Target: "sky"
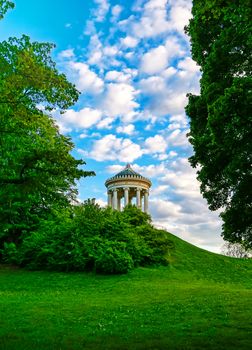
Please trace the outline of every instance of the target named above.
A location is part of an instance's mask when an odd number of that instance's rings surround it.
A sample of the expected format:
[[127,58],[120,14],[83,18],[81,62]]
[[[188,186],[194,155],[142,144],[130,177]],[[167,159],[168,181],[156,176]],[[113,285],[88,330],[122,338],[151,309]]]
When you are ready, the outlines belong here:
[[65,73],[69,81],[75,84],[81,93],[79,101],[62,115],[57,111],[53,111],[53,116],[60,128],[61,132],[72,137],[75,147],[73,155],[86,161],[85,170],[94,170],[97,176],[78,181],[79,199],[95,198],[100,205],[106,205],[107,199],[105,181],[130,163],[134,170],[151,179],[152,184],[149,207],[154,224],[198,246],[211,251],[219,252],[223,243],[221,236],[221,221],[216,212],[211,212],[201,194],[196,176],[196,170],[189,165],[188,158],[194,153],[185,135],[189,132],[189,122],[184,110],[187,103],[187,93],[199,94],[200,69],[191,58],[189,38],[184,34],[184,28],[191,16],[191,0],[185,0],[49,0],[38,1],[30,0],[15,0],[15,10],[9,11],[0,24],[0,40],[4,40],[11,36],[29,35],[33,41],[56,43],[56,48],[52,54],[59,71]]

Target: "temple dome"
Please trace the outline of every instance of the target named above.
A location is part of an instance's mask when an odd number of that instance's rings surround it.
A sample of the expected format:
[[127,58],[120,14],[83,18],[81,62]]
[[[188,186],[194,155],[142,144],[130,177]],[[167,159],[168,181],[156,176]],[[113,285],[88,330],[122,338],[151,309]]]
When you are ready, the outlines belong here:
[[[132,204],[136,197],[136,204],[138,208],[148,213],[148,206],[149,190],[152,184],[150,180],[144,177],[140,174],[136,172],[131,168],[130,164],[127,164],[125,168],[121,171],[109,179],[104,183],[107,188],[108,198],[108,206],[109,206],[116,210],[121,210],[121,200],[124,199],[124,207],[128,205],[128,204]],[[144,201],[144,208],[143,205],[143,199]]]
[[117,180],[129,178],[132,179],[137,179],[145,181],[149,183],[149,186],[151,186],[151,181],[147,178],[144,177],[140,174],[133,170],[130,164],[127,164],[125,168],[121,171],[112,177],[108,179],[105,183],[106,187],[109,183],[116,181]]

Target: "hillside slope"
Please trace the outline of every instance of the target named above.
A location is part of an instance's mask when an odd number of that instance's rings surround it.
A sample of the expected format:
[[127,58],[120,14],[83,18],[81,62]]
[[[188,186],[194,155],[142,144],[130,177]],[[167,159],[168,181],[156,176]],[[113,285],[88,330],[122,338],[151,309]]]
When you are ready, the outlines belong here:
[[221,282],[231,282],[236,283],[240,282],[251,285],[252,277],[252,259],[239,259],[225,256],[207,251],[197,247],[169,233],[169,238],[174,244],[174,251],[171,252],[170,263],[171,269],[179,270],[184,274],[188,274],[197,278],[209,279]]
[[126,275],[106,276],[83,273],[32,272],[4,266],[0,267],[0,349],[7,350],[51,349],[74,350],[84,349],[89,350],[126,350],[130,349],[143,350],[195,350],[207,349],[216,350],[246,350],[250,348],[252,339],[252,325],[251,321],[252,303],[252,260],[243,260],[226,257],[205,251],[169,234],[174,246],[170,256],[170,265],[166,267],[146,268],[139,268]]

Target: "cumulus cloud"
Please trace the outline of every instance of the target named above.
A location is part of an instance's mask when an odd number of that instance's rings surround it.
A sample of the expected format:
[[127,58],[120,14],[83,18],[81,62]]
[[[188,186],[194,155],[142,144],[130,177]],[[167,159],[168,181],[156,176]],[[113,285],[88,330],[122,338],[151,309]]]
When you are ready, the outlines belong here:
[[75,83],[77,87],[81,92],[85,91],[94,94],[99,94],[103,91],[104,85],[104,83],[102,79],[93,71],[92,71],[86,63],[71,61],[67,63],[67,67],[68,73],[72,79]]
[[219,212],[211,212],[208,208],[206,201],[203,199],[199,189],[199,183],[196,178],[196,173],[195,169],[191,168],[186,158],[180,158],[174,161],[166,163],[166,168],[158,179],[159,185],[153,189],[152,197],[153,199],[150,203],[150,207],[154,222],[156,224],[163,227],[194,244],[207,248],[211,247],[212,250],[222,241],[220,237],[221,227],[221,222],[218,216]]
[[112,7],[111,11],[112,15],[118,17],[122,11],[123,10],[122,6],[118,5],[116,5]]
[[135,100],[137,92],[133,86],[129,84],[125,83],[109,83],[106,87],[106,91],[102,101],[101,105],[106,114],[112,116],[125,116],[134,111],[134,109],[138,108],[139,104]]
[[110,6],[109,2],[106,0],[95,0],[93,1],[97,4],[97,8],[93,11],[93,19],[98,22],[103,22],[109,10]]
[[58,56],[59,56],[60,59],[65,58],[65,59],[72,58],[75,56],[74,51],[74,49],[67,49],[62,51],[61,51]]
[[137,38],[131,36],[127,36],[123,38],[121,38],[121,44],[126,48],[135,48],[137,45],[139,41]]
[[192,17],[191,10],[191,5],[192,7],[191,1],[185,0],[169,0],[170,9],[169,16],[170,29],[176,30],[178,32],[183,35],[184,35],[184,27],[189,23],[189,19]]
[[172,147],[180,146],[184,147],[188,147],[189,145],[189,143],[186,135],[190,131],[188,130],[181,131],[180,129],[174,129],[169,135],[166,140],[169,146]]
[[[170,60],[175,57],[181,57],[185,52],[179,43],[176,37],[170,37],[164,45],[160,45],[157,47],[150,50],[143,55],[141,63],[141,71],[148,74],[153,74],[161,72],[168,66]],[[165,73],[168,74],[168,71]]]
[[122,71],[112,70],[107,72],[105,76],[105,80],[108,81],[113,82],[126,83],[130,82],[134,73],[133,74],[133,70],[128,69],[124,71]]
[[98,161],[113,160],[117,160],[121,162],[132,162],[136,159],[141,157],[143,154],[143,152],[139,145],[133,142],[129,139],[117,138],[114,134],[109,134],[98,140],[94,141],[93,146],[91,152],[89,152],[88,156]]
[[191,16],[191,2],[186,0],[185,1],[163,0],[150,0],[144,3],[140,1],[138,1],[133,8],[137,14],[129,16],[126,20],[121,21],[120,24],[122,29],[131,33],[135,36],[142,39],[147,38],[154,38],[157,36],[163,35],[169,31],[175,31],[182,36],[184,36],[184,28],[188,23]]
[[116,129],[117,133],[122,133],[130,135],[134,134],[135,130],[135,126],[132,124],[127,124],[129,125],[121,126],[120,126]]
[[155,137],[150,137],[145,140],[146,152],[149,153],[163,153],[165,152],[167,147],[167,143],[163,136],[157,135],[153,136]]
[[67,110],[61,117],[59,120],[59,124],[67,129],[71,129],[78,130],[88,128],[97,124],[100,119],[101,119],[102,115],[101,111],[94,109],[88,108],[84,108],[79,111],[76,111],[72,109]]
[[[146,108],[153,114],[157,116],[172,115],[180,115],[184,114],[184,109],[187,103],[187,93],[190,92],[197,94],[199,91],[199,83],[200,73],[198,67],[190,61],[192,60],[187,58],[179,61],[177,69],[173,67],[169,67],[158,73],[149,77],[140,79],[139,86],[140,93],[145,96]],[[150,69],[157,70],[162,68],[154,65],[152,69],[150,64]],[[148,66],[146,71],[148,71]]]

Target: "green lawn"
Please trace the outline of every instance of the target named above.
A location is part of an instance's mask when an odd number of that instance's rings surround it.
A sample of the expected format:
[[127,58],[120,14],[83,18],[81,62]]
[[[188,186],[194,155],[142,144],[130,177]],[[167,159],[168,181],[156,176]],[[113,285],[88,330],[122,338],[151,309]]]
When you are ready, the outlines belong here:
[[224,257],[201,250],[171,235],[176,248],[170,258],[171,262],[169,267],[149,268],[139,268],[127,275],[117,276],[101,276],[83,273],[69,273],[33,272],[2,266],[0,270],[0,349],[13,349],[17,350],[28,349],[136,349],[237,349],[250,349],[252,342],[252,260],[241,260]]

